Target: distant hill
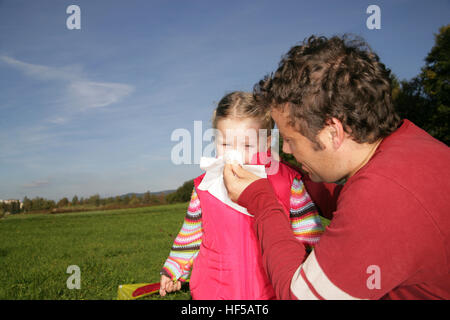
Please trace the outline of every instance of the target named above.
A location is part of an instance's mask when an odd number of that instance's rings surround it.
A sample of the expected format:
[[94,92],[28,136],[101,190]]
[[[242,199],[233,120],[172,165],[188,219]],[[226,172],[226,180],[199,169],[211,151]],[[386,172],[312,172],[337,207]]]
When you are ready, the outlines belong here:
[[[166,195],[172,193],[176,191],[177,190],[163,190],[165,191],[151,192],[150,193],[151,195],[155,195],[158,196],[163,193]],[[143,197],[145,193],[126,193],[128,194],[120,195],[121,198],[125,198],[126,196],[133,197],[131,196],[136,195],[137,198],[139,198]]]

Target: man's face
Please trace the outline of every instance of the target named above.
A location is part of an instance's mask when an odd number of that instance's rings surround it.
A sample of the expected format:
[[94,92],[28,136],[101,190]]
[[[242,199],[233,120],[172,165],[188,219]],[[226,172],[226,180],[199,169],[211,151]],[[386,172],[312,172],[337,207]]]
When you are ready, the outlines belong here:
[[289,112],[284,110],[272,109],[271,115],[276,123],[283,140],[283,152],[293,155],[297,161],[302,165],[302,169],[308,174],[312,181],[319,182],[334,182],[340,180],[339,174],[336,169],[336,161],[333,150],[330,143],[327,138],[327,134],[326,130],[320,131],[317,137],[324,147],[321,151],[314,148],[314,143],[300,133],[291,126],[289,124]]

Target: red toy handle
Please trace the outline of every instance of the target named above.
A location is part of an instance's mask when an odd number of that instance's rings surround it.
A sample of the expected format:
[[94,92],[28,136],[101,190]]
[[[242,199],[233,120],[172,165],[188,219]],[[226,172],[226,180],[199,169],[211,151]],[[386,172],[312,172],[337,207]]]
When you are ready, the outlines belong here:
[[153,283],[137,288],[132,294],[133,297],[136,297],[145,294],[149,294],[158,292],[160,288],[160,284],[158,281],[157,283]]

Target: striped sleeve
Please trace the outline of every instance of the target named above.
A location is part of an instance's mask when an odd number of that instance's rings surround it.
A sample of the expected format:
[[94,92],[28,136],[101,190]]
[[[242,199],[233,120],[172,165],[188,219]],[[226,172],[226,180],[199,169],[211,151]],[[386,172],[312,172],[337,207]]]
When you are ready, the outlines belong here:
[[203,233],[202,224],[202,215],[200,201],[194,187],[184,221],[180,231],[175,239],[171,250],[169,256],[165,262],[160,274],[165,275],[174,280],[184,281],[188,278],[193,262],[199,251]]
[[315,205],[308,194],[304,185],[300,178],[294,178],[291,189],[290,208],[290,219],[291,225],[294,235],[299,241],[312,247],[319,241],[320,237],[324,231],[324,227],[323,227]]

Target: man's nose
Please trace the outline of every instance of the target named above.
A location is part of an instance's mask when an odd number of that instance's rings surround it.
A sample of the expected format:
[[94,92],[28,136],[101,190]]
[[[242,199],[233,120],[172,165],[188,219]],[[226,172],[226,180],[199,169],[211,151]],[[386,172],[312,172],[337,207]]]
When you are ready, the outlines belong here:
[[289,146],[289,144],[284,141],[283,142],[282,151],[287,154],[292,154],[291,150]]

